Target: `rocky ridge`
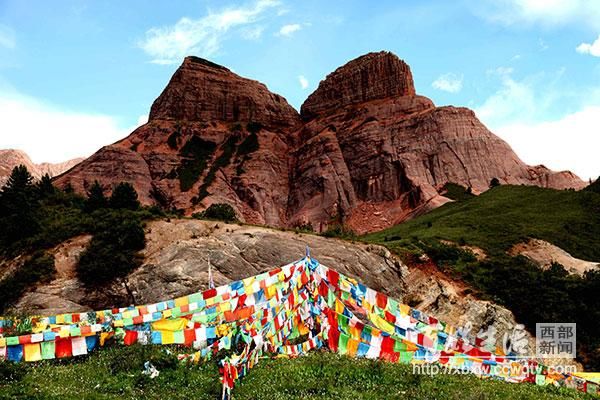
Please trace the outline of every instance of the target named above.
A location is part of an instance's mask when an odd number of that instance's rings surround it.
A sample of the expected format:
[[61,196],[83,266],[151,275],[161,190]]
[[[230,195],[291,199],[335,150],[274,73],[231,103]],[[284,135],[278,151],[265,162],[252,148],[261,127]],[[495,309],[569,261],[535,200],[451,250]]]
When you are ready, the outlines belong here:
[[20,150],[12,149],[0,150],[0,186],[5,184],[13,169],[19,165],[25,165],[34,178],[38,179],[47,174],[51,177],[58,175],[68,170],[83,160],[83,158],[78,158],[59,163],[47,163],[35,164],[26,153]]

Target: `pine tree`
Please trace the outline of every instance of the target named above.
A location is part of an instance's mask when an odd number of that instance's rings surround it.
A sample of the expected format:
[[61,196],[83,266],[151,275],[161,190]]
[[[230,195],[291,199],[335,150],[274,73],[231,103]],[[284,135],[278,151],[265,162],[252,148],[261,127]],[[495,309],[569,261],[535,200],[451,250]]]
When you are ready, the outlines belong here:
[[91,212],[103,208],[108,208],[108,200],[104,193],[104,190],[101,184],[96,180],[95,180],[88,192],[88,197],[85,202],[85,212]]
[[124,209],[137,210],[140,206],[137,193],[133,186],[127,182],[121,182],[114,189],[110,199],[110,204],[111,208],[120,209]]
[[47,174],[45,174],[35,186],[38,194],[40,198],[44,199],[50,197],[56,193],[56,189],[53,185],[50,176]]
[[33,182],[33,177],[24,165],[20,165],[14,168],[6,184],[0,193],[0,243],[4,245],[9,245],[17,242],[20,240],[30,237],[40,230],[35,213],[38,207],[38,203],[35,199],[35,194]]

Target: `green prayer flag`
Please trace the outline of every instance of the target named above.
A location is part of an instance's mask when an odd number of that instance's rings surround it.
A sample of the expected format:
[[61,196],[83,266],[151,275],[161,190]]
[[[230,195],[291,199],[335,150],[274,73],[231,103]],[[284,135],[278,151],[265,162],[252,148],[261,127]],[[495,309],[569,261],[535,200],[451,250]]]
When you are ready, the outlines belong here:
[[341,354],[346,354],[347,352],[347,346],[349,338],[349,336],[343,333],[340,333],[338,347],[338,352]]
[[185,341],[184,336],[184,330],[174,331],[174,343],[177,344],[184,344]]
[[404,351],[400,352],[400,362],[403,364],[408,364],[412,361],[415,352],[407,351]]
[[55,357],[55,342],[53,341],[49,341],[45,342],[41,342],[41,347],[42,359],[46,360],[49,359],[54,359]]
[[18,345],[19,343],[19,338],[17,337],[7,337],[6,340],[6,344],[7,346]]
[[397,340],[396,340],[394,344],[394,352],[404,352],[408,349],[407,348],[406,344],[401,341]]

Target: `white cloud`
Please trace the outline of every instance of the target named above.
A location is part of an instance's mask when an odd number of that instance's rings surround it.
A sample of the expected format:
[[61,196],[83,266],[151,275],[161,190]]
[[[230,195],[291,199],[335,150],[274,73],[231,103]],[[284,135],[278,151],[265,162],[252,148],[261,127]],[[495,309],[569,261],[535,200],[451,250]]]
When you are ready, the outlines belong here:
[[290,36],[294,33],[302,29],[302,26],[299,24],[288,24],[281,27],[277,34],[281,36]]
[[451,73],[447,73],[438,77],[432,84],[432,87],[436,89],[452,93],[456,93],[461,91],[463,86],[463,75],[459,76]]
[[300,85],[303,90],[308,88],[309,83],[307,79],[302,75],[299,75],[298,77]]
[[0,24],[0,47],[9,48],[7,49],[12,49],[16,47],[16,43],[15,34],[13,30],[7,26]]
[[600,34],[597,39],[592,43],[581,43],[576,49],[576,51],[582,54],[589,54],[596,57],[600,57]]
[[91,114],[63,109],[12,90],[2,90],[0,96],[0,119],[3,133],[0,137],[0,148],[14,148],[23,150],[31,157],[34,162],[59,162],[78,157],[90,155],[101,147],[114,142],[126,136],[132,129],[120,127],[115,118],[107,115]]
[[583,23],[594,28],[600,28],[600,2],[593,0],[479,0],[469,0],[476,14],[479,14],[489,20],[507,25],[533,24],[537,23],[548,26],[556,26],[574,23]]
[[598,161],[597,150],[600,146],[600,134],[597,129],[600,124],[600,106],[590,106],[556,120],[541,122],[515,122],[500,126],[494,132],[508,142],[518,154],[529,164],[543,164],[554,170],[571,170],[585,180],[590,178],[595,179],[600,176],[600,165]]
[[[600,96],[593,90],[583,96],[589,104],[561,117],[552,118],[552,108],[563,100],[566,93],[554,87],[557,79],[543,75],[517,80],[512,77],[512,68],[498,68],[492,72],[500,77],[502,87],[480,106],[475,108],[478,117],[495,133],[505,140],[525,162],[532,165],[543,164],[554,170],[571,170],[584,179],[600,177],[600,164],[597,160],[596,150],[600,145],[600,135],[597,128],[600,124]],[[555,75],[560,77],[562,70]]]
[[235,28],[251,25],[260,19],[267,10],[278,5],[279,0],[257,0],[252,5],[225,9],[219,12],[209,11],[207,15],[199,19],[182,18],[173,26],[149,29],[146,33],[146,38],[138,44],[152,58],[152,62],[159,64],[171,64],[180,62],[187,55],[193,54],[204,57],[210,57],[217,53],[224,37],[229,31]]
[[264,30],[264,26],[254,26],[243,29],[241,32],[241,35],[243,39],[250,40],[256,40],[260,38],[261,37]]

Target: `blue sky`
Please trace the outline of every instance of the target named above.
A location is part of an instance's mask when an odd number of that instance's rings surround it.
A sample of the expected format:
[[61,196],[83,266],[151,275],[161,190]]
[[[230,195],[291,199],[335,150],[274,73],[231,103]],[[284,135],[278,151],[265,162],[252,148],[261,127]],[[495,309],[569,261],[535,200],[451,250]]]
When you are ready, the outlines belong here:
[[0,122],[0,148],[22,148],[36,161],[59,161],[91,152],[126,135],[145,118],[150,107],[186,54],[194,54],[225,65],[240,75],[263,81],[271,90],[282,95],[297,109],[329,71],[368,51],[390,50],[410,64],[418,93],[428,96],[438,105],[457,105],[471,107],[491,130],[509,142],[526,163],[543,163],[554,169],[571,169],[584,178],[600,175],[597,153],[600,137],[600,1],[560,0],[354,1],[326,1],[255,0],[238,2],[197,0],[163,1],[52,1],[0,0]]

